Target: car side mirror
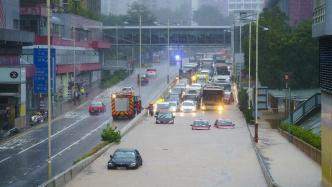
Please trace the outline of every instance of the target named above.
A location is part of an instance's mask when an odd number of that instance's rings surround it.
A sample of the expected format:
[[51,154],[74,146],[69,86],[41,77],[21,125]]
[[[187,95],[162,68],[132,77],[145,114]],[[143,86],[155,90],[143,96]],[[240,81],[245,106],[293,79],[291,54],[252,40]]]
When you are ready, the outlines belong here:
[[110,155],[110,159],[112,159],[112,157],[114,156]]

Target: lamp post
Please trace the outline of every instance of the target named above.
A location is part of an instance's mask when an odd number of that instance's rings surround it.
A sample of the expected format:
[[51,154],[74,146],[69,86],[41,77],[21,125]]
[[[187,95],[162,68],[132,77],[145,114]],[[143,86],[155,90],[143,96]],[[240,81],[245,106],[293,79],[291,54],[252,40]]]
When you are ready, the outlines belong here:
[[141,23],[142,25],[141,15],[139,18],[139,39],[140,43],[139,48],[139,54],[140,52],[139,57],[139,96],[141,96],[141,66],[142,50],[142,30],[141,26],[142,28]]
[[116,62],[117,68],[119,64],[118,63],[118,44],[119,46],[118,41],[118,25],[116,25]]
[[169,17],[168,20],[168,57],[167,72],[167,84],[169,84],[169,73],[170,59],[170,26]]
[[249,23],[249,45],[248,62],[249,65],[248,70],[249,68],[248,72],[249,76],[248,74],[248,96],[249,94],[248,103],[248,108],[250,112],[251,106],[251,20]]
[[52,176],[52,166],[51,147],[51,125],[52,109],[51,104],[52,106],[51,99],[51,56],[51,51],[50,47],[51,43],[51,38],[50,33],[51,35],[50,26],[51,28],[50,19],[51,14],[50,5],[50,0],[47,0],[47,42],[48,60],[48,103],[48,162],[48,178],[50,179]]
[[258,49],[259,51],[258,44],[258,38],[259,20],[259,14],[257,11],[256,26],[256,61],[255,78],[255,141],[257,144],[258,140],[258,120],[257,122],[258,116],[258,65],[259,61],[258,56]]

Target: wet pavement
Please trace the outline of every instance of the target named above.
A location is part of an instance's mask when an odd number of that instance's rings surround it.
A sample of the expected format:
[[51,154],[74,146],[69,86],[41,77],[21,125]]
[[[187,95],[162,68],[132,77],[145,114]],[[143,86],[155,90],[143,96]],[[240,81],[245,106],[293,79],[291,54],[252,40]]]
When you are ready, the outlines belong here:
[[[98,97],[103,98],[107,107],[107,111],[99,115],[90,116],[87,110],[89,102],[84,104],[72,111],[68,112],[52,123],[52,174],[55,175],[63,171],[72,166],[73,162],[87,152],[101,141],[100,134],[102,129],[106,127],[106,122],[111,121],[110,104],[109,96],[113,91],[118,90],[124,86],[132,86],[138,91],[137,81],[136,81],[138,70],[136,70],[134,74],[118,84],[102,93]],[[42,125],[33,129],[27,133],[3,143],[0,146],[0,186],[36,186],[42,183],[48,179],[47,174],[47,158],[48,152],[47,125]],[[158,95],[161,89],[166,87],[166,77],[167,71],[164,71],[166,63],[156,65],[158,72],[158,76],[150,81],[147,86],[142,86],[141,92],[142,96],[143,106],[147,105],[151,99]],[[170,74],[175,75],[178,71],[177,67],[170,66]],[[128,120],[117,122],[119,129],[128,122]]]
[[[240,187],[266,187],[267,185],[251,144],[249,133],[242,115],[235,105],[228,105],[223,112],[176,113],[175,121],[175,125],[155,124],[155,117],[147,117],[141,122],[121,140],[121,143],[113,146],[86,168],[65,186],[70,187],[80,187],[103,186],[108,184],[114,187],[132,187],[136,186],[153,187]],[[116,148],[137,148],[141,153],[143,160],[143,166],[136,170],[108,170],[106,164],[109,159],[109,155],[113,153]],[[217,129],[213,127],[209,130],[191,130],[190,125],[194,119],[207,119],[212,123],[216,119],[221,117],[231,119],[236,125],[234,129]]]

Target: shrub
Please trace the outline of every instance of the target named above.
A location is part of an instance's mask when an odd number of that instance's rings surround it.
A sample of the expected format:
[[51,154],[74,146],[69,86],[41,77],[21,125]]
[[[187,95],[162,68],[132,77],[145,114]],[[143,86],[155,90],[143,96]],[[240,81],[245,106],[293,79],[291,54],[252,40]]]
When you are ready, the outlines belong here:
[[242,111],[244,111],[248,109],[248,95],[246,91],[247,90],[242,89],[238,92],[239,108]]
[[249,98],[247,93],[246,90],[242,89],[238,92],[239,108],[241,110],[245,117],[246,122],[248,123],[252,123],[253,119],[254,119],[252,115],[252,109],[249,110],[248,107],[248,100]]
[[290,134],[294,135],[295,136],[309,144],[318,149],[321,149],[321,138],[319,135],[315,134],[314,133],[299,126],[286,124],[282,124],[278,127],[281,129],[285,131],[289,131],[290,129]]
[[114,142],[116,143],[120,143],[121,137],[120,131],[116,130],[112,128],[105,128],[107,129],[103,129],[101,136],[103,141],[106,141],[110,143]]

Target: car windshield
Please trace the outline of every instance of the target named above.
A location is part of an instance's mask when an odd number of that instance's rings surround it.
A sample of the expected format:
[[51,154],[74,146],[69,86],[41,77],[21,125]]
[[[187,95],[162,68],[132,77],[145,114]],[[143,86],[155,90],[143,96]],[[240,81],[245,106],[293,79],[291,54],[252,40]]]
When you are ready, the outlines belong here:
[[197,94],[198,91],[196,90],[190,90],[189,89],[188,94]]
[[196,121],[195,122],[194,120],[193,125],[207,125],[210,123],[208,121],[198,120]]
[[217,125],[230,125],[233,123],[231,121],[225,120],[218,120],[217,123]]
[[158,116],[158,118],[162,118],[165,119],[172,118],[172,113],[159,113]]
[[120,159],[131,158],[135,158],[135,153],[131,151],[116,151],[113,156],[114,159]]
[[177,103],[175,102],[170,102],[169,105],[175,107],[177,106]]
[[194,103],[192,102],[185,102],[184,101],[183,106],[194,106]]
[[102,102],[93,102],[92,101],[91,106],[95,107],[100,106],[102,106]]
[[158,105],[157,103],[157,108],[160,109],[168,109],[169,108],[169,104],[163,103],[159,103]]

